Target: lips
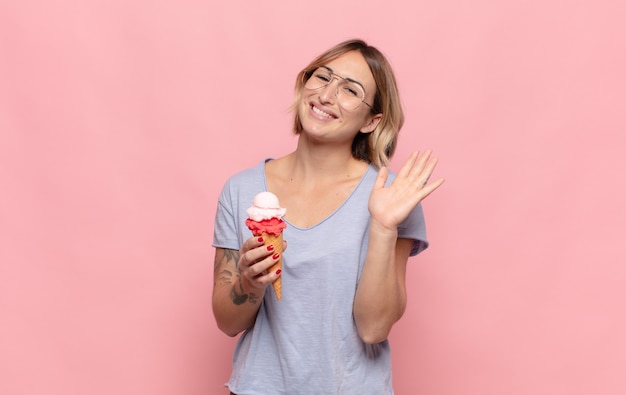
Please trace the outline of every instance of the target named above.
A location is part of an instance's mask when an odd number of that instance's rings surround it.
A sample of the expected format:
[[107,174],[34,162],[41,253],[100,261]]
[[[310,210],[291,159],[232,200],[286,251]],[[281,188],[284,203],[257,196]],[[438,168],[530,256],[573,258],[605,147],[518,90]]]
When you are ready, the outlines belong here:
[[328,119],[335,119],[338,117],[333,114],[322,110],[314,104],[310,104],[310,105],[312,112],[320,117],[322,117]]

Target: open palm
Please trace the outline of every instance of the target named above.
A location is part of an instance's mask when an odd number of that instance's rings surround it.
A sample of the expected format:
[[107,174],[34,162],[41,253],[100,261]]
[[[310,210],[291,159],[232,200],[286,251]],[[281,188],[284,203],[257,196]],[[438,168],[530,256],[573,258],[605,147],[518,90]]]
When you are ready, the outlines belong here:
[[386,167],[381,168],[370,195],[368,206],[372,218],[388,229],[395,230],[399,224],[405,220],[413,209],[425,198],[442,184],[445,180],[441,178],[429,183],[429,179],[437,163],[437,158],[431,156],[431,151],[427,150],[421,156],[419,152],[414,152],[406,161],[401,168],[393,182],[389,186],[385,187],[388,176],[388,171]]

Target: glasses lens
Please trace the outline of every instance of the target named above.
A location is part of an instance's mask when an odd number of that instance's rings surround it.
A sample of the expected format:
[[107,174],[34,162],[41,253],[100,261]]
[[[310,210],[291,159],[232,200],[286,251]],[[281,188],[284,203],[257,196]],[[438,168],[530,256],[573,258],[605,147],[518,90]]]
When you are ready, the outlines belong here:
[[339,84],[337,94],[338,99],[341,106],[348,109],[356,109],[361,103],[364,99],[365,94],[361,86],[355,83],[348,81],[344,80]]
[[317,68],[311,75],[305,83],[305,88],[310,89],[319,89],[324,87],[329,84],[332,80],[332,74],[327,70],[323,68]]

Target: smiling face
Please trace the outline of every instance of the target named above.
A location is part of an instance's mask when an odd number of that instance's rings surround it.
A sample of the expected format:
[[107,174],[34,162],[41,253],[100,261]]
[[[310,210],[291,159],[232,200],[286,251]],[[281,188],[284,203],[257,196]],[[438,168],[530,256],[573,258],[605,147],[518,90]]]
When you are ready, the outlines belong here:
[[[307,115],[307,131],[321,131],[309,116],[308,109],[313,110],[313,99],[311,91],[321,87],[324,83],[309,82],[314,72],[327,65],[334,66],[339,60],[344,61],[349,58],[354,61],[352,67],[364,60],[369,72],[363,67],[360,72],[365,72],[364,85],[372,85],[367,81],[371,75],[375,79],[376,91],[367,88],[365,102],[371,106],[369,114],[363,115],[361,132],[356,134],[351,144],[351,153],[353,157],[379,167],[384,166],[388,163],[396,148],[398,134],[404,123],[404,115],[393,70],[385,55],[376,48],[359,39],[352,39],[340,43],[323,52],[298,73],[295,83],[295,95],[292,107],[294,114],[292,131],[298,136],[304,132],[301,116]],[[345,125],[351,113],[355,112],[362,115],[363,103],[359,107],[349,106],[351,101],[342,100],[345,109],[336,113],[324,111],[320,99],[317,115],[325,115]],[[334,84],[351,79],[351,75],[342,75],[340,70],[331,70]],[[345,90],[339,90],[340,94],[347,94]],[[357,111],[344,110],[348,107]],[[356,131],[360,129],[352,125]],[[345,70],[346,74],[353,71]],[[304,89],[306,84],[310,89]]]
[[300,99],[297,109],[303,132],[317,139],[327,139],[331,141],[351,141],[358,132],[368,133],[374,130],[380,118],[380,114],[372,115],[368,106],[362,102],[356,109],[342,107],[338,99],[337,90],[339,85],[343,84],[347,80],[359,84],[365,92],[364,102],[373,103],[376,92],[376,83],[368,65],[361,53],[357,51],[350,51],[323,65],[325,69],[330,71],[338,77],[333,79],[329,84],[322,88],[314,89],[302,88]]

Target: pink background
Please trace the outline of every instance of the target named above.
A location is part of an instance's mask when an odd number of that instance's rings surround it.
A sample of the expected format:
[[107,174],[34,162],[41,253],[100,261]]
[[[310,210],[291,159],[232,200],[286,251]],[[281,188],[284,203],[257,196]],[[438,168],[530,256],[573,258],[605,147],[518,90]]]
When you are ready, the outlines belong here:
[[104,0],[7,1],[0,3],[0,393],[4,395],[145,394],[223,394],[235,341],[217,330],[211,311],[213,217],[218,193],[226,177],[267,157],[283,155],[294,148],[289,108],[295,75],[312,57],[341,40],[360,36],[382,49],[396,68],[407,116],[393,170],[414,150],[432,147],[441,160],[436,174],[446,177],[446,184],[425,202],[431,248],[411,261],[408,274],[409,304],[405,315],[391,333],[397,394],[576,395],[626,393],[625,155],[626,61],[623,1],[490,0],[289,2]]

